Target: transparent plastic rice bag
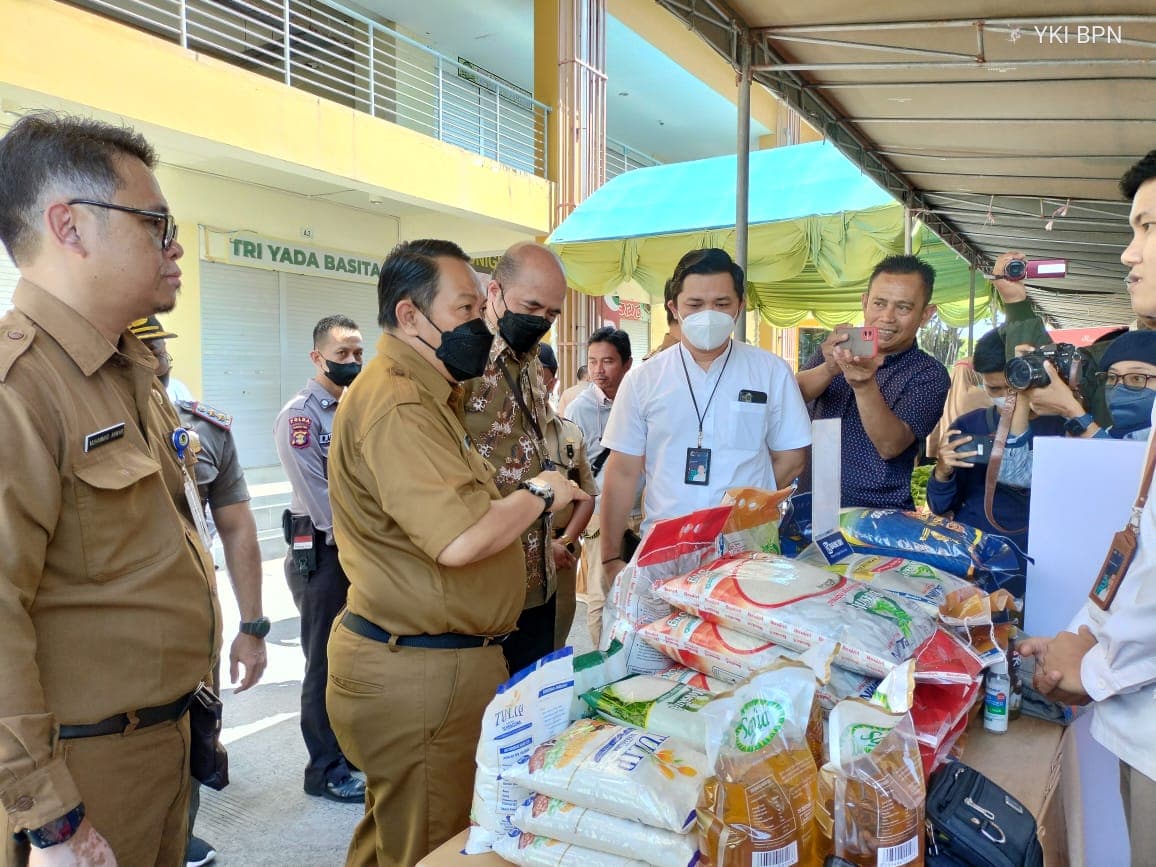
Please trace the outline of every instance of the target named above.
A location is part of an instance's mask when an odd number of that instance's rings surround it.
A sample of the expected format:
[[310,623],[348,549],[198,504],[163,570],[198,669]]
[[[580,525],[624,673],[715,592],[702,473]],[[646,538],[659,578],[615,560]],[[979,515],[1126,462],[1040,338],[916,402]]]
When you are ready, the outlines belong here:
[[697,838],[692,834],[671,832],[575,805],[559,799],[539,794],[526,801],[513,816],[513,823],[521,831],[621,857],[640,859],[655,867],[689,867],[698,861]]
[[515,833],[496,842],[492,850],[510,863],[524,867],[648,867],[646,862],[620,855],[601,852],[584,847],[528,833]]
[[600,718],[620,725],[631,726],[660,734],[679,738],[697,747],[705,743],[705,722],[698,712],[715,698],[711,694],[686,684],[675,683],[655,676],[635,675],[583,694],[582,699]]
[[669,616],[672,612],[670,604],[656,595],[655,588],[661,582],[693,570],[718,555],[720,534],[733,509],[730,505],[700,510],[681,517],[656,522],[643,539],[631,563],[618,574],[607,596],[603,612],[602,646],[605,650],[614,639],[624,644],[628,673],[654,674],[669,668],[669,661],[638,637],[638,631],[646,624]]
[[817,546],[812,545],[797,559],[849,578],[892,593],[920,607],[933,619],[939,612],[939,607],[952,591],[973,586],[963,579],[924,563],[900,557],[877,555],[854,554],[834,564],[827,564]]
[[573,693],[572,647],[565,647],[542,658],[532,667],[524,669],[501,686],[483,714],[481,735],[476,752],[477,766],[470,816],[470,827],[465,848],[466,854],[478,854],[490,850],[496,841],[514,831],[509,818],[530,793],[505,776],[507,771],[528,757],[536,746],[564,730],[568,723]]
[[593,712],[589,706],[582,698],[586,692],[620,680],[627,676],[625,648],[620,641],[614,640],[606,650],[596,650],[573,657],[574,677],[574,688],[570,714],[570,721],[583,717],[593,716]]
[[730,689],[732,685],[730,682],[709,676],[692,668],[676,663],[672,668],[660,673],[656,676],[668,681],[686,684],[713,695],[717,695]]
[[658,589],[658,596],[676,607],[708,620],[776,643],[800,652],[825,639],[839,642],[838,665],[882,678],[897,663],[907,660],[935,631],[935,621],[915,604],[886,592],[839,576],[817,567],[772,554],[752,554],[720,558],[686,575],[666,581]]
[[749,867],[753,865],[821,865],[825,850],[815,820],[818,795],[818,771],[807,733],[817,712],[814,674],[798,663],[783,663],[755,676],[751,682],[716,700],[703,711],[708,723],[708,756],[715,772],[706,782],[698,809],[699,848],[703,867]]
[[599,720],[584,720],[573,723],[561,734],[537,747],[531,756],[506,775],[509,779],[531,791],[568,801],[580,806],[676,832],[686,831],[694,822],[696,801],[708,768],[703,752],[679,740],[633,728],[619,726]]

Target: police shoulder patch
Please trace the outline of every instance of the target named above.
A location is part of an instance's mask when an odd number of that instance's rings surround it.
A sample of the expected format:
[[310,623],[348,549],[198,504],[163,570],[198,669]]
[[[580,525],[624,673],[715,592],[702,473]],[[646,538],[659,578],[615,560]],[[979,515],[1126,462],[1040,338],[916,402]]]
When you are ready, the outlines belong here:
[[310,441],[310,429],[313,420],[307,416],[291,416],[287,421],[289,428],[289,444],[295,448],[303,448],[307,447]]
[[180,406],[192,414],[225,430],[230,430],[234,416],[197,401],[181,401]]

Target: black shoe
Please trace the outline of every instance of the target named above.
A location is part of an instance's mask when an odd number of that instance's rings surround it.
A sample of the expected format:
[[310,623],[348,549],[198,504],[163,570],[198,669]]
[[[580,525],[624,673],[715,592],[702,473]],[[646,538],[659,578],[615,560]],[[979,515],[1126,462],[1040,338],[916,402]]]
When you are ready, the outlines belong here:
[[352,776],[347,776],[339,780],[333,781],[327,781],[321,786],[317,786],[306,783],[304,787],[305,793],[312,796],[317,796],[344,803],[364,803],[365,797],[365,781]]
[[210,844],[198,837],[192,836],[188,843],[185,857],[186,867],[203,867],[213,862],[217,854]]

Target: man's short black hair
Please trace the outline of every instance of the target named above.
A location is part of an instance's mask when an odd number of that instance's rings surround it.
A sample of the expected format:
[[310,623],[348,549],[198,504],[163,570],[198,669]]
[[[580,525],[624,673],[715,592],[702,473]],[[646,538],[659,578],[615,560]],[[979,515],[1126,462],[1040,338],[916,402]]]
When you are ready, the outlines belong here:
[[379,324],[384,328],[397,328],[396,307],[399,302],[408,298],[423,312],[428,312],[437,291],[439,278],[438,257],[456,258],[468,264],[472,260],[458,245],[450,241],[435,239],[421,239],[401,243],[394,247],[383,263],[378,279]]
[[588,374],[588,370],[587,365],[584,364],[579,366],[576,373],[576,377],[577,381],[583,381],[587,378]]
[[665,294],[666,300],[676,302],[682,290],[686,278],[691,275],[709,275],[726,273],[731,275],[739,302],[743,301],[745,294],[745,275],[743,269],[737,265],[726,251],[719,248],[704,248],[691,251],[684,255],[677,264]]
[[1119,183],[1119,188],[1126,199],[1130,201],[1134,199],[1141,185],[1156,177],[1156,150],[1152,150],[1129,169],[1122,177]]
[[552,346],[543,342],[538,344],[538,359],[542,366],[556,375],[558,368],[558,361]]
[[109,201],[124,183],[114,163],[119,156],[137,158],[152,170],[157,162],[155,151],[142,135],[127,127],[115,126],[92,119],[59,115],[51,112],[38,112],[22,116],[0,140],[0,240],[17,266],[30,262],[38,249],[41,217],[51,196]]
[[596,343],[609,343],[615,348],[624,364],[631,359],[631,345],[629,335],[624,331],[616,329],[612,326],[604,326],[595,331],[588,340],[588,347]]
[[673,280],[668,278],[664,286],[664,306],[668,328],[673,325],[678,320],[675,314],[671,309],[671,305],[667,302],[675,301],[676,299],[672,292]]
[[323,317],[315,326],[313,332],[313,345],[315,349],[319,349],[323,343],[329,337],[331,330],[338,329],[356,331],[360,330],[356,323],[349,317],[339,314]]
[[1004,330],[1002,326],[986,333],[975,342],[971,364],[976,373],[985,374],[1003,372],[1005,365],[1005,339]]
[[932,266],[913,255],[898,254],[887,257],[876,265],[868,282],[868,292],[871,285],[880,274],[892,274],[896,275],[917,274],[921,277],[924,287],[924,307],[931,303],[936,273]]

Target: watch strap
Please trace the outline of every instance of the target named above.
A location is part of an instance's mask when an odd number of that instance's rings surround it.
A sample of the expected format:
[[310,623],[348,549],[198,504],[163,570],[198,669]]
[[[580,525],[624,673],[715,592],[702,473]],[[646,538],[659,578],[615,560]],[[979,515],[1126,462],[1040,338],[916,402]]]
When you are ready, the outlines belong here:
[[251,635],[260,638],[266,637],[270,630],[271,624],[267,617],[262,616],[253,621],[244,621],[240,623],[239,631],[244,634]]
[[81,803],[67,814],[49,822],[37,829],[27,829],[24,833],[30,844],[37,848],[46,848],[66,842],[74,836],[85,817],[86,813],[85,806]]
[[1085,432],[1094,420],[1094,416],[1090,413],[1086,413],[1082,415],[1074,418],[1070,418],[1066,420],[1064,426],[1066,431],[1075,436],[1079,436]]

